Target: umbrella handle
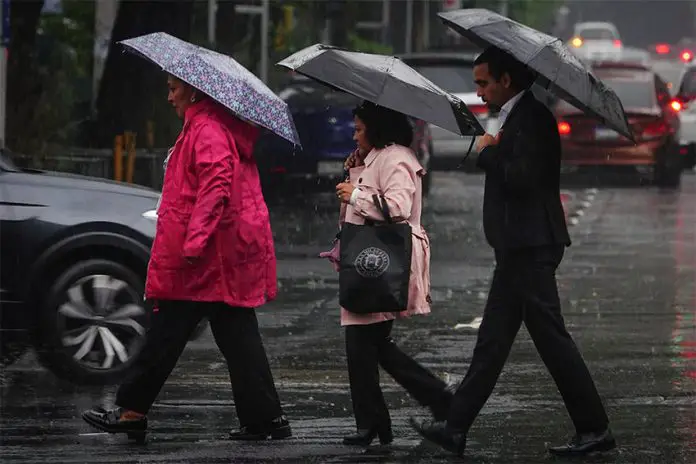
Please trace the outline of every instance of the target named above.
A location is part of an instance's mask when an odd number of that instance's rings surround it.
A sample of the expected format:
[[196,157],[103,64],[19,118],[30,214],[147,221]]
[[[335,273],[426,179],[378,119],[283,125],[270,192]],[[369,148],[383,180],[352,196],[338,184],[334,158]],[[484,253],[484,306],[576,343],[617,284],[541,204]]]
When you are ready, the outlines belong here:
[[460,169],[464,167],[464,164],[468,157],[470,156],[476,136],[472,136],[472,138],[467,153],[462,161],[457,165],[457,169]]

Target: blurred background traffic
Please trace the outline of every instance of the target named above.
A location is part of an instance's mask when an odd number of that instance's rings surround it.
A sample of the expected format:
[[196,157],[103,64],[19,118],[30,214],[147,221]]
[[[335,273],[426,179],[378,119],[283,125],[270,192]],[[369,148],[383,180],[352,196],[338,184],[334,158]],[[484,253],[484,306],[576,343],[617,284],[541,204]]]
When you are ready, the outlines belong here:
[[[504,1],[429,0],[319,1],[243,1],[221,0],[140,2],[44,0],[3,0],[4,87],[5,113],[0,113],[2,145],[18,166],[55,169],[126,181],[158,188],[162,180],[161,163],[178,130],[178,121],[169,113],[161,79],[147,64],[123,53],[113,45],[118,40],[160,30],[229,54],[260,76],[286,100],[292,108],[304,147],[301,152],[267,134],[259,145],[257,155],[267,191],[288,181],[306,180],[312,187],[342,176],[341,159],[352,145],[351,99],[273,66],[276,61],[312,43],[323,42],[368,52],[395,54],[445,89],[458,95],[476,113],[485,128],[495,129],[497,120],[478,99],[470,76],[473,61],[480,50],[440,24],[435,12],[468,7],[488,7],[560,38],[620,94],[640,141],[634,146],[607,129],[596,127],[538,88],[534,91],[555,110],[566,146],[565,172],[585,171],[598,165],[635,173],[666,186],[678,184],[677,166],[690,168],[694,163],[696,140],[696,109],[690,104],[696,92],[693,62],[696,51],[694,2],[627,1],[611,2],[544,0]],[[413,120],[418,135],[413,147],[426,167],[449,169],[457,167],[472,141]],[[474,167],[475,153],[467,159],[466,168]]]

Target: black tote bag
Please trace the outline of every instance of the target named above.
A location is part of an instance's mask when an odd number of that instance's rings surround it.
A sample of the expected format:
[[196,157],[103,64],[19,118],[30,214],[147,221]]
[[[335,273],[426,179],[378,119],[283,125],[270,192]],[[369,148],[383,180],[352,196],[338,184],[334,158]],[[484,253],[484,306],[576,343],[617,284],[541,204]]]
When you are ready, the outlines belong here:
[[393,223],[388,205],[382,196],[373,195],[373,201],[382,212],[385,221],[380,223],[368,222],[363,226],[344,222],[340,236],[339,301],[341,306],[352,313],[365,314],[380,312],[398,312],[407,310],[412,251],[411,227],[407,222]]

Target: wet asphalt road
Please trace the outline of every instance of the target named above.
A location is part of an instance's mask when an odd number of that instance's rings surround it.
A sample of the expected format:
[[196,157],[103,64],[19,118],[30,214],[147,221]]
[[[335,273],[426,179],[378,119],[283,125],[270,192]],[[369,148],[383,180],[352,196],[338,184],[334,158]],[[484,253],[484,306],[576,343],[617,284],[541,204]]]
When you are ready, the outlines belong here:
[[[242,444],[226,441],[225,434],[236,422],[226,370],[209,332],[190,344],[150,414],[151,432],[147,446],[128,444],[124,437],[97,433],[78,418],[81,411],[94,405],[113,402],[114,388],[77,387],[60,382],[36,364],[31,354],[7,371],[2,393],[0,462],[103,462],[232,463],[261,462],[341,463],[462,462],[424,442],[407,425],[408,416],[426,414],[385,374],[382,381],[393,418],[396,440],[391,447],[352,448],[341,445],[341,437],[354,431],[337,303],[337,280],[328,263],[315,258],[335,234],[335,203],[329,194],[300,199],[294,198],[273,206],[273,218],[278,248],[281,298],[258,312],[264,338],[286,413],[291,421],[295,437],[285,441]],[[573,242],[558,273],[565,318],[589,365],[608,409],[620,450],[590,462],[644,463],[696,463],[696,414],[694,392],[696,373],[696,176],[688,174],[680,192],[663,192],[651,187],[632,186],[588,188],[573,186],[565,195]],[[492,255],[481,234],[481,176],[438,173],[424,218],[432,240],[433,315],[396,323],[394,336],[402,347],[439,374],[453,381],[463,375],[469,362],[493,264]],[[573,431],[560,398],[526,332],[522,329],[495,392],[471,430],[466,462],[495,463],[536,463],[550,461],[545,452],[546,443],[564,441]],[[298,205],[311,205],[298,212]]]

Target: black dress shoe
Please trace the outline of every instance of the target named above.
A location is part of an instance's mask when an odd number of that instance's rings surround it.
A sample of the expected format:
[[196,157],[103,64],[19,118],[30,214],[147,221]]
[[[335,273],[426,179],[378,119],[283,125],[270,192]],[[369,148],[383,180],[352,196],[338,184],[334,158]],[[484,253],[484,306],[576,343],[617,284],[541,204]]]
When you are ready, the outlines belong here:
[[380,444],[385,445],[392,443],[393,439],[393,435],[391,427],[384,427],[382,428],[376,427],[368,429],[358,429],[357,434],[346,436],[343,439],[343,445],[362,446],[369,446],[376,436],[379,436]]
[[567,444],[548,448],[549,453],[558,456],[577,456],[597,452],[604,452],[612,450],[616,447],[616,442],[612,434],[610,428],[600,433],[576,434]]
[[98,407],[93,409],[83,412],[82,417],[86,422],[98,430],[110,433],[124,433],[128,435],[128,438],[133,439],[139,443],[144,443],[147,431],[147,418],[144,416],[137,419],[122,419],[121,416],[123,411],[121,407],[107,410],[101,407]]
[[452,433],[446,426],[446,422],[442,421],[427,421],[419,422],[414,418],[410,418],[410,423],[415,430],[423,437],[427,440],[432,442],[440,446],[444,449],[461,457],[463,456],[466,448],[466,436],[462,433]]
[[272,439],[284,439],[292,436],[291,428],[286,416],[281,416],[266,424],[257,424],[242,426],[239,430],[230,432],[229,437],[231,440],[242,441],[252,441],[265,440],[270,437]]

